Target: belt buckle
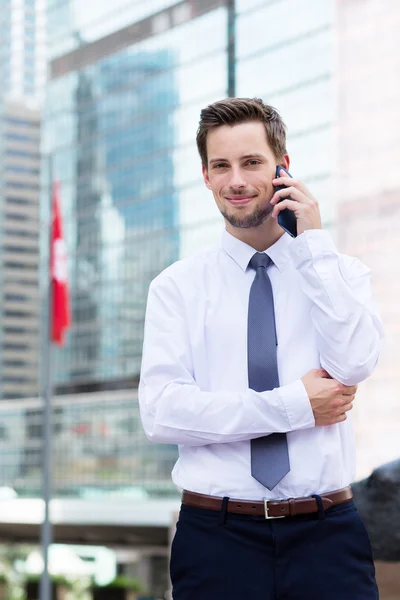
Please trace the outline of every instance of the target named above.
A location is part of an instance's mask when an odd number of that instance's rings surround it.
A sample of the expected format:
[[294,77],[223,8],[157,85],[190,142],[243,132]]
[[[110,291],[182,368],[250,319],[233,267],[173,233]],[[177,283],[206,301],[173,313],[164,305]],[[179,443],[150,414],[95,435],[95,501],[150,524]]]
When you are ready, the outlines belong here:
[[284,500],[283,498],[279,498],[279,499],[268,500],[264,500],[264,507],[265,515],[265,519],[278,519],[285,518],[285,515],[277,516],[273,516],[269,515],[268,508],[268,503],[271,502],[280,502]]

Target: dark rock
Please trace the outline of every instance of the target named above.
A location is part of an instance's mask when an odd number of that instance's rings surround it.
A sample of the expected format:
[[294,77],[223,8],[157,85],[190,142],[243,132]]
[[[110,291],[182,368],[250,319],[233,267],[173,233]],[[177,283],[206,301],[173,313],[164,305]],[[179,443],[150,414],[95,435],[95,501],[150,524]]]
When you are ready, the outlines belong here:
[[368,530],[374,554],[376,560],[395,562],[400,561],[400,459],[381,466],[374,470],[368,478],[357,482],[352,485],[354,499],[360,514]]

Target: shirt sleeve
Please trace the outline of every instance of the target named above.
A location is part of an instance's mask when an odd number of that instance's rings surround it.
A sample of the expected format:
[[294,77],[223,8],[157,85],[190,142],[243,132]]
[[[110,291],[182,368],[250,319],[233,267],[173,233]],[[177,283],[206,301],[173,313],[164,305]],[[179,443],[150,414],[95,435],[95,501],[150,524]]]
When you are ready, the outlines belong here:
[[249,389],[242,391],[204,391],[196,384],[184,303],[175,281],[164,276],[153,281],[150,287],[147,305],[141,374],[139,386],[139,401],[142,421],[146,435],[153,442],[197,446],[215,443],[236,442],[264,436],[274,432],[287,432],[292,430],[313,427],[315,422],[308,396],[301,379],[271,391],[259,392]]
[[289,251],[300,276],[302,290],[312,302],[311,317],[317,333],[321,366],[334,378],[346,385],[357,384],[369,377],[378,362],[383,331],[381,320],[373,300],[370,276],[370,271],[359,259],[339,254],[329,233],[325,230],[308,230],[296,238],[290,246]]

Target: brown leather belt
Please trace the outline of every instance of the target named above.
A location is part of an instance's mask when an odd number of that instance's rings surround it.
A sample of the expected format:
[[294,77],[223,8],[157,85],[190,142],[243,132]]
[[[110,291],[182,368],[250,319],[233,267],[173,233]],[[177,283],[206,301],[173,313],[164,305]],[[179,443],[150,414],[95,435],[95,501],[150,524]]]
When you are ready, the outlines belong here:
[[[227,505],[227,512],[237,514],[263,516],[267,519],[309,514],[318,513],[318,507],[316,499],[312,497],[279,499],[260,501],[256,501],[229,499]],[[211,510],[221,511],[223,499],[220,497],[201,494],[185,490],[182,495],[182,502],[184,505]],[[327,509],[339,504],[345,503],[353,498],[351,487],[348,487],[332,492],[321,494],[321,498],[324,509]]]

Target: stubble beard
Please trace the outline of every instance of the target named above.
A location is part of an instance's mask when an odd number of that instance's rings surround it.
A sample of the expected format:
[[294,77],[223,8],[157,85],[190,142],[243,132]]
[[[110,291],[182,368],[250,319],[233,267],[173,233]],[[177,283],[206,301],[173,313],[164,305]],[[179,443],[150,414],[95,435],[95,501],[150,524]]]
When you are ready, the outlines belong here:
[[256,207],[252,213],[245,216],[240,216],[240,214],[232,214],[226,211],[221,210],[221,214],[230,225],[236,228],[251,228],[260,226],[268,217],[271,213],[273,208],[269,203],[266,208]]

